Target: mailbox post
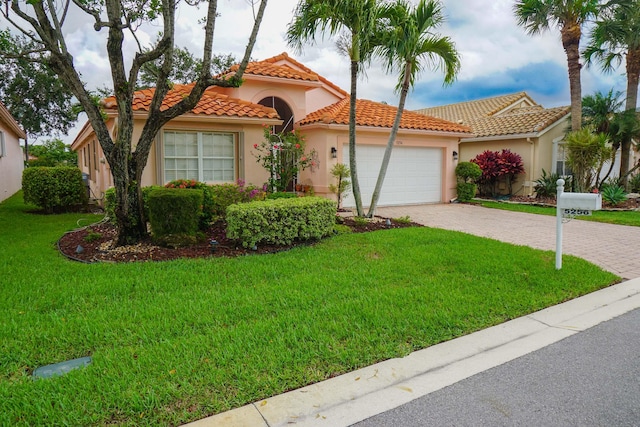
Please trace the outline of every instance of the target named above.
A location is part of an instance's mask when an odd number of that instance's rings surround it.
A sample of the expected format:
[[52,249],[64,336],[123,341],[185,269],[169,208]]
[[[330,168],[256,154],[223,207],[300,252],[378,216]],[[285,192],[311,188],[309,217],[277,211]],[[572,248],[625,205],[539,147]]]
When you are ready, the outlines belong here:
[[602,198],[600,194],[588,193],[564,193],[564,186],[565,182],[562,178],[556,181],[557,187],[557,202],[556,225],[556,269],[559,270],[562,266],[562,223],[565,216],[571,218],[576,216],[591,215],[592,210],[600,210],[602,206]]

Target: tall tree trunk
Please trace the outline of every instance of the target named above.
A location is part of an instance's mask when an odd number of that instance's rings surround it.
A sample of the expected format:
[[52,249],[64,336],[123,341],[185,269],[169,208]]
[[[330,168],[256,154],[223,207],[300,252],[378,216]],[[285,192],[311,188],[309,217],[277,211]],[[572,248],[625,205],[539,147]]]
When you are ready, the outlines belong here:
[[581,79],[580,75],[581,71],[579,45],[581,34],[581,29],[579,24],[575,23],[567,23],[561,30],[562,43],[567,57],[571,102],[571,125],[572,131],[576,131],[581,128],[582,112]]
[[411,63],[406,63],[403,81],[397,110],[393,125],[388,139],[378,177],[367,216],[371,218],[375,215],[375,210],[377,206],[388,167],[392,151],[401,121],[410,84],[411,68]]
[[[630,49],[627,53],[626,60],[627,82],[626,94],[625,111],[632,111],[635,113],[637,106],[638,87],[640,75],[640,49]],[[621,155],[620,172],[621,184],[626,188],[628,180],[631,144],[631,138],[625,138],[621,143]]]
[[356,205],[357,215],[361,217],[364,216],[356,164],[356,102],[357,82],[359,62],[352,60],[351,63],[351,88],[350,99],[349,122],[349,155],[350,165],[349,165],[351,177],[352,189]]
[[109,164],[118,166],[111,169],[114,181],[114,185],[116,192],[116,204],[114,212],[118,226],[118,234],[116,239],[115,246],[120,246],[133,244],[138,242],[147,235],[146,220],[142,214],[140,178],[137,177],[136,168],[132,157],[127,149],[122,149],[120,145],[116,143],[116,147],[111,153],[109,157]]

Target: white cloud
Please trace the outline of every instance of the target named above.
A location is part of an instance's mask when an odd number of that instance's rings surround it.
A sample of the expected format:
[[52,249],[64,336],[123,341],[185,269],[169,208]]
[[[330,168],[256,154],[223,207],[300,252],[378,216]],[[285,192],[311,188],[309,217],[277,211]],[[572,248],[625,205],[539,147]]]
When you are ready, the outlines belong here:
[[[557,28],[535,36],[528,35],[517,24],[513,12],[514,0],[443,0],[447,21],[439,32],[452,38],[462,56],[462,66],[458,82],[479,82],[500,75],[510,82],[523,82],[517,74],[544,64],[553,64],[566,70],[566,57],[561,45]],[[285,38],[286,29],[298,0],[270,0],[252,57],[260,60],[285,51],[304,64],[346,90],[349,89],[349,60],[338,52],[333,41],[319,38],[317,44],[304,46],[303,52],[298,53],[287,46]],[[96,33],[89,18],[75,10],[69,17],[68,41],[77,66],[90,86],[96,87],[110,81],[109,63],[106,54],[106,29]],[[219,0],[218,5],[219,18],[216,23],[214,49],[218,53],[232,53],[238,57],[242,56],[250,33],[253,20],[250,0]],[[176,44],[200,56],[204,42],[202,26],[198,21],[206,14],[205,4],[198,9],[183,4],[177,12],[176,31]],[[366,78],[359,80],[358,97],[395,104],[397,97],[394,92],[397,76],[386,74],[379,65],[374,64],[366,71]],[[583,93],[588,94],[597,89],[606,90],[612,86],[624,89],[623,69],[610,75],[602,75],[597,66],[583,71]],[[549,81],[548,88],[558,88],[557,93],[543,93],[546,106],[569,104],[569,95],[566,81]],[[145,25],[138,30],[138,37],[143,44],[153,42],[161,28],[158,23]],[[441,89],[442,73],[425,71],[419,80],[425,87]],[[130,37],[125,46],[129,59],[135,54],[136,45]],[[417,90],[410,95],[408,106],[416,108],[422,106],[415,104],[421,94]],[[555,79],[568,78],[557,73],[549,73]],[[527,90],[526,81],[519,90]],[[548,77],[541,74],[535,78],[543,79]],[[540,87],[539,79],[534,87]]]

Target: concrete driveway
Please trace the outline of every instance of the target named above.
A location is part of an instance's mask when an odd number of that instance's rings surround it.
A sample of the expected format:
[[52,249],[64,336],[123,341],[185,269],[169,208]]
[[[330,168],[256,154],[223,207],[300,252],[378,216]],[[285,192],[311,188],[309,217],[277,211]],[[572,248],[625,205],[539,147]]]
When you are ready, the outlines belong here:
[[[555,251],[556,239],[556,218],[552,216],[538,215],[487,208],[464,204],[438,204],[434,205],[400,206],[396,207],[379,207],[375,213],[380,216],[395,218],[408,215],[415,222],[432,227],[453,230],[515,244],[528,246],[539,249]],[[640,278],[640,227],[623,226],[578,220],[574,219],[563,225],[563,253],[573,255],[587,260],[625,279]]]

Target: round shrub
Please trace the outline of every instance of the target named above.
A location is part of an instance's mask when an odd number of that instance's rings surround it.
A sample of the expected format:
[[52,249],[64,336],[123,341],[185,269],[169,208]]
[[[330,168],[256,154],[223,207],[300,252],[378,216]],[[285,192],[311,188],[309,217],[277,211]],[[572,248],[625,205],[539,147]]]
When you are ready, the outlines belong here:
[[459,182],[457,185],[457,199],[461,202],[467,202],[471,200],[476,195],[477,189],[477,185],[473,183]]
[[477,180],[482,174],[482,170],[478,164],[471,162],[459,162],[455,169],[455,173],[459,180],[463,182],[473,182]]

